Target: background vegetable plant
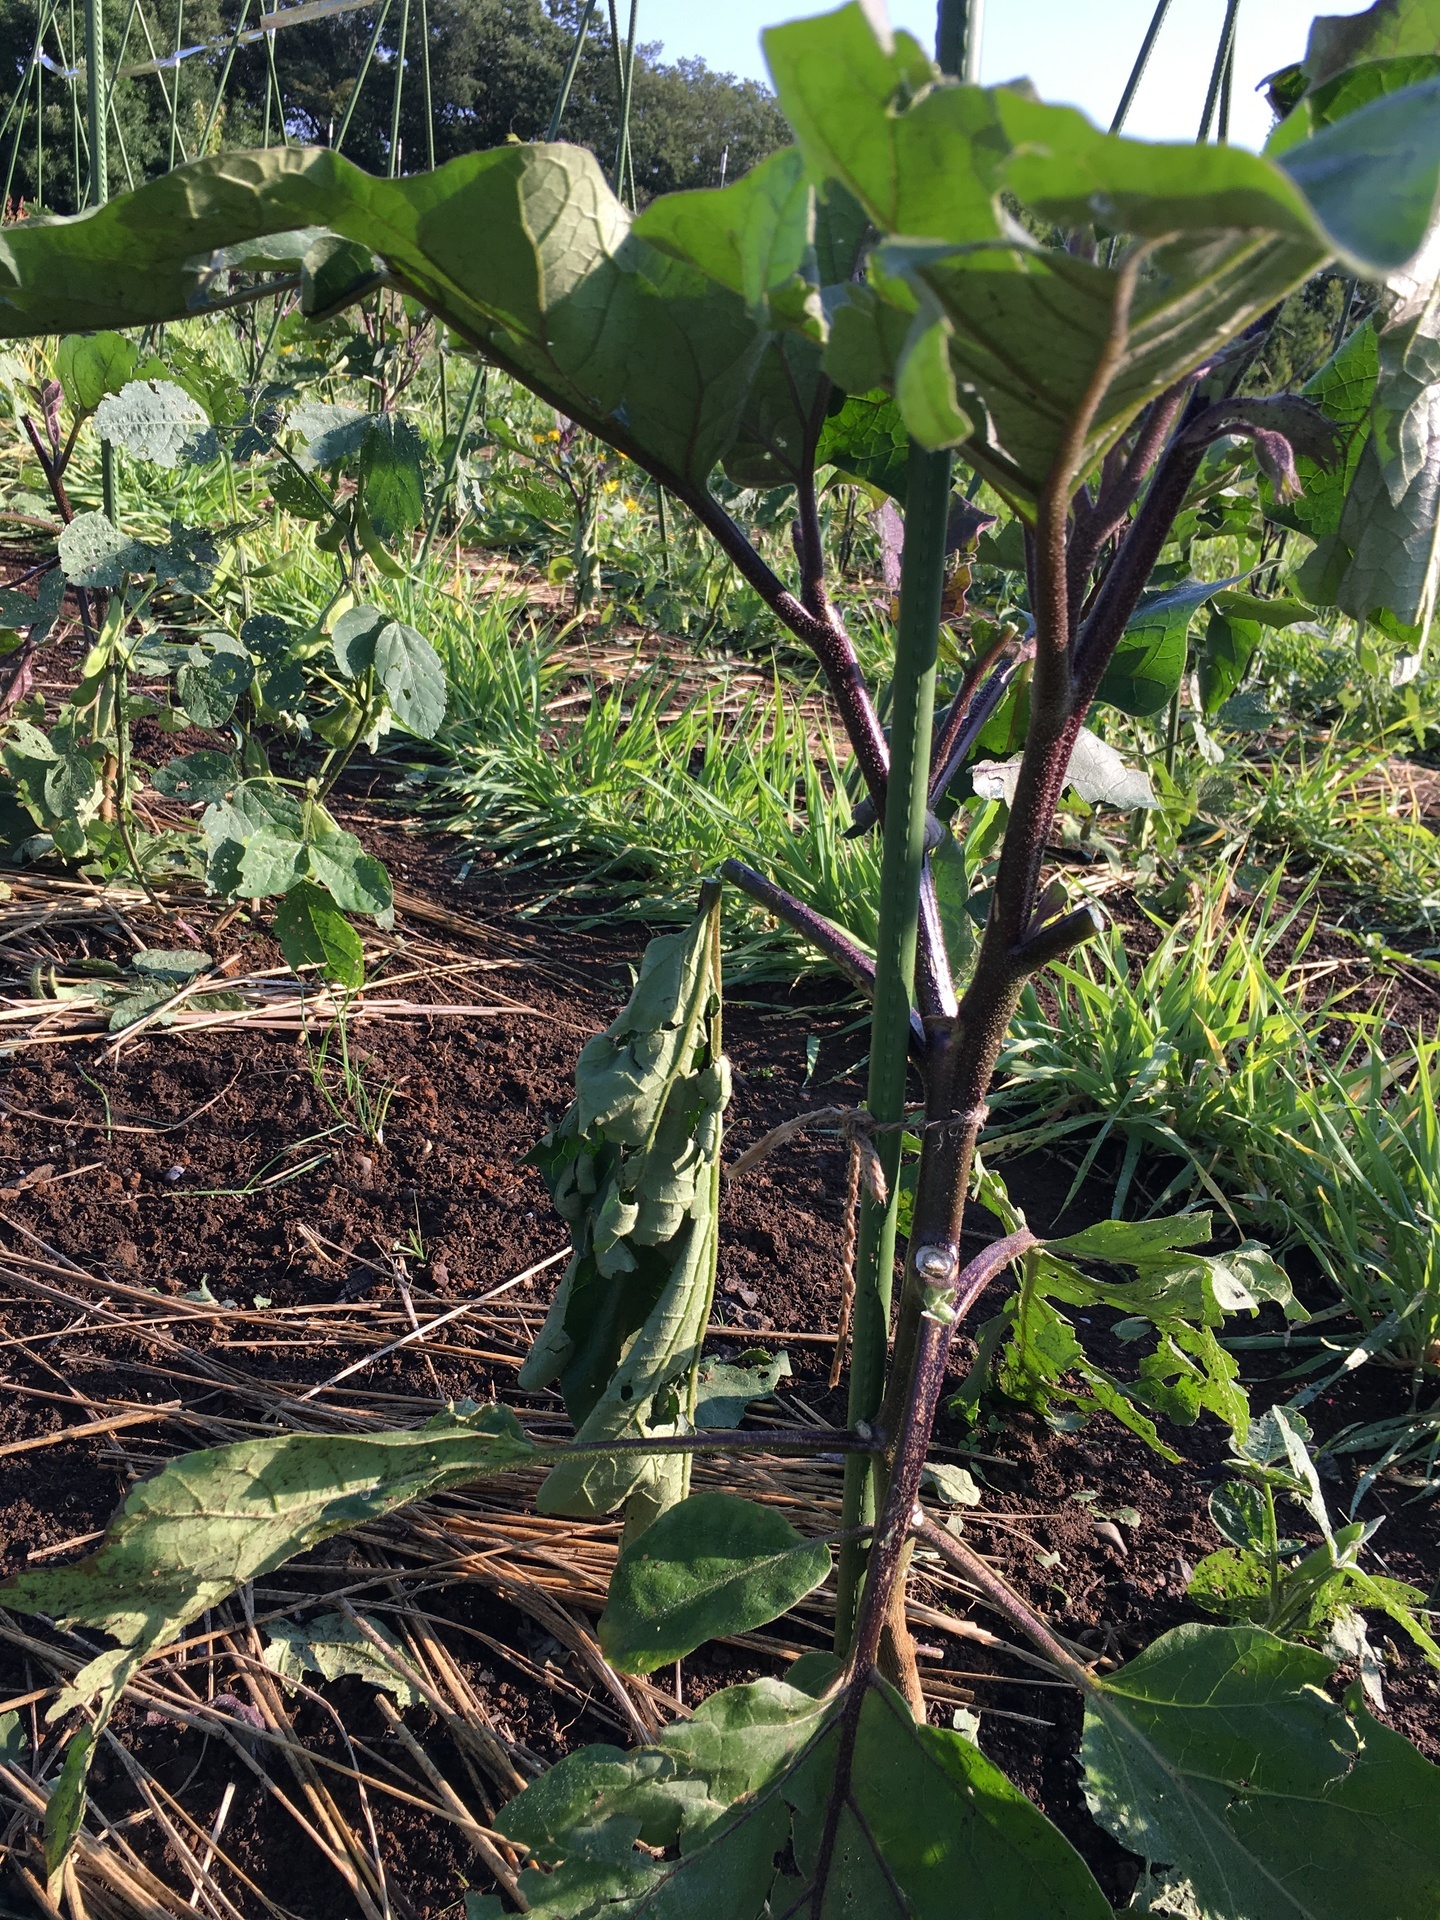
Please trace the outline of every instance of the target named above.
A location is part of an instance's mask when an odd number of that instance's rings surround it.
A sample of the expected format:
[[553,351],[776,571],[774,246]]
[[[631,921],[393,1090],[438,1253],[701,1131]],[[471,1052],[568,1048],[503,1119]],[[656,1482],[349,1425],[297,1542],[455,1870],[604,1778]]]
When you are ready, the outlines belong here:
[[[1283,297],[1331,260],[1373,278],[1403,268],[1425,239],[1440,183],[1440,83],[1431,77],[1363,101],[1266,157],[1129,144],[1022,94],[940,79],[919,46],[852,7],[768,36],[778,94],[799,141],[724,191],[659,200],[633,223],[582,152],[548,145],[471,157],[435,175],[380,183],[324,152],[204,161],[76,224],[11,236],[10,327],[156,323],[184,312],[199,288],[194,256],[318,224],[379,255],[390,278],[470,345],[662,482],[822,667],[882,839],[874,952],[737,858],[725,877],[803,934],[874,1001],[868,1109],[887,1183],[863,1208],[849,1429],[765,1444],[848,1452],[836,1666],[811,1683],[728,1689],[648,1751],[574,1754],[506,1809],[503,1829],[538,1862],[511,1892],[539,1913],[715,1913],[951,1912],[962,1865],[976,1911],[1103,1915],[1107,1905],[1069,1846],[963,1738],[917,1723],[918,1690],[902,1595],[916,1541],[963,1569],[1087,1698],[1086,1774],[1096,1814],[1133,1848],[1186,1874],[1202,1909],[1221,1913],[1366,1912],[1377,1809],[1386,1810],[1387,1901],[1407,1916],[1433,1909],[1435,1772],[1349,1693],[1343,1705],[1322,1693],[1328,1659],[1256,1626],[1183,1627],[1107,1678],[1087,1668],[955,1538],[916,1511],[953,1330],[986,1285],[1017,1261],[1029,1269],[1015,1312],[1022,1353],[1050,1296],[1134,1301],[1160,1338],[1141,1392],[1087,1380],[1099,1405],[1141,1400],[1185,1418],[1210,1403],[1243,1435],[1247,1417],[1209,1333],[1245,1284],[1182,1252],[1197,1223],[1121,1227],[1047,1249],[1022,1223],[961,1268],[960,1225],[996,1062],[1026,983],[1097,931],[1097,915],[1042,873],[1057,804],[1102,762],[1082,730],[1096,700],[1143,719],[1170,704],[1187,666],[1188,615],[1236,585],[1154,579],[1215,445],[1241,446],[1281,497],[1342,458],[1337,422],[1315,397],[1247,392],[1246,383]],[[610,1506],[635,1495],[634,1474],[584,1461],[669,1458],[746,1439],[687,1433],[696,1344],[674,1333],[706,1291],[697,1253],[714,1221],[682,1152],[657,1153],[677,1088],[701,1104],[705,1154],[716,1152],[723,1081],[712,1035],[694,1052],[715,989],[712,901],[693,932],[662,957],[603,1046],[635,1053],[636,1114],[582,1080],[573,1127],[549,1147],[558,1198],[573,1147],[576,1264],[542,1359],[565,1368],[584,1339],[640,1337],[599,1389],[627,1410],[556,1467],[564,1499]],[[1311,590],[1356,614],[1416,628],[1428,617],[1434,562],[1419,536],[1429,472],[1396,472],[1384,449],[1423,393],[1428,307],[1379,335],[1371,431],[1332,527],[1319,523]],[[704,1549],[716,1517],[667,1480],[653,1528],[678,1564],[677,1584],[647,1582],[642,1512],[618,1580],[607,1635],[636,1664],[726,1617],[718,1589],[750,1620],[777,1553],[801,1581],[818,1565],[735,1516],[729,1574]],[[847,470],[883,454],[884,487],[904,492],[905,538],[888,733],[827,583],[815,474],[821,450]],[[975,661],[936,728],[934,709],[955,458],[988,485],[1018,531],[1028,632]],[[117,1629],[125,1645],[86,1673],[109,1707],[124,1671],[176,1624],[175,1606],[118,1605],[108,1581],[122,1539],[145,1540],[147,1494],[92,1562],[11,1585],[9,1597]],[[312,798],[232,810],[227,857],[323,880],[327,831]],[[683,1200],[691,1223],[658,1289],[670,1321],[658,1370],[641,1301],[615,1323],[572,1313],[583,1281],[672,1242]],[[707,484],[718,463],[794,488],[795,587],[787,587]],[[966,888],[977,870],[942,813],[962,773],[979,803],[1007,808],[977,943]],[[904,1285],[886,1358],[902,1128],[912,1063],[925,1096]],[[334,629],[358,676],[377,675],[392,624]],[[369,546],[363,441],[360,501],[330,510],[354,562]],[[89,1735],[52,1810],[52,1862],[64,1855]],[[1020,754],[970,764],[1005,695]],[[1232,660],[1254,607],[1225,600],[1211,662]],[[705,949],[704,985],[660,995],[671,956]],[[345,1500],[347,1519],[401,1493],[368,1469]],[[1134,1266],[1124,1284],[1073,1278],[1066,1255]],[[1061,232],[1064,248],[1016,227],[1007,200]],[[246,1577],[228,1543],[207,1593]],[[178,1476],[231,1472],[220,1456],[197,1456]],[[945,10],[941,50],[960,51],[959,13]],[[421,1459],[407,1492],[445,1481]],[[266,1543],[266,1566],[312,1535]]]

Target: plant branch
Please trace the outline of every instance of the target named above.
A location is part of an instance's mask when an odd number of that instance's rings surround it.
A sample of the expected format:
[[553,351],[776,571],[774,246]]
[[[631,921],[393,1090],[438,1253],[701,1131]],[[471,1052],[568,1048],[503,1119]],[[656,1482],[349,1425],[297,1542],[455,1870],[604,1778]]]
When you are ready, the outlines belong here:
[[[873,1001],[875,990],[875,964],[873,958],[839,928],[743,861],[731,857],[721,867],[722,876],[771,913],[785,922],[816,948],[868,999]],[[917,1015],[911,1015],[911,1041],[917,1048],[924,1045],[924,1029]]]
[[819,659],[869,792],[883,817],[890,754],[853,645],[836,609],[821,595],[822,612],[814,614],[783,584],[729,514],[705,488],[678,481],[667,475],[664,480],[718,543],[742,575],[776,615]]
[[916,1514],[913,1525],[915,1535],[982,1592],[987,1600],[1037,1647],[1076,1686],[1088,1692],[1096,1689],[1095,1677],[1060,1642],[1039,1614],[977,1555],[924,1514]]

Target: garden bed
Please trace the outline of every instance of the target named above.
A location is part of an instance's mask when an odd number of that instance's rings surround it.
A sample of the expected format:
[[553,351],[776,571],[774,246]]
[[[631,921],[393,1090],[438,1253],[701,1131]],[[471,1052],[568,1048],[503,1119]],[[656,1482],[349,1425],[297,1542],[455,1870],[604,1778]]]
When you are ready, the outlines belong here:
[[[519,1395],[514,1378],[554,1285],[566,1236],[526,1155],[569,1102],[576,1053],[624,999],[645,935],[634,923],[570,938],[514,877],[451,853],[444,842],[352,821],[395,874],[400,909],[393,938],[379,938],[349,1044],[368,1099],[393,1091],[381,1139],[366,1139],[318,1013],[309,1035],[236,1011],[204,1031],[152,1030],[121,1043],[81,1025],[13,1047],[0,1074],[0,1291],[6,1391],[0,1429],[4,1573],[57,1564],[90,1548],[133,1481],[185,1449],[284,1425],[319,1431],[416,1424],[442,1399],[502,1397],[542,1430],[564,1430],[554,1395]],[[492,1885],[444,1797],[363,1679],[304,1676],[309,1692],[284,1691],[257,1658],[276,1618],[307,1619],[344,1593],[399,1631],[435,1692],[402,1714],[430,1767],[474,1808],[503,1792],[435,1711],[435,1700],[488,1730],[520,1772],[589,1740],[628,1741],[734,1679],[784,1668],[828,1633],[825,1591],[777,1626],[703,1651],[653,1681],[607,1681],[592,1639],[619,1527],[535,1518],[533,1473],[428,1503],[296,1562],[209,1618],[182,1661],[159,1661],[121,1711],[96,1769],[88,1842],[77,1867],[91,1912],[144,1911],[100,1855],[124,1867],[162,1911],[183,1912],[197,1883],[203,1912],[457,1912],[463,1884]],[[1218,1542],[1205,1505],[1226,1451],[1215,1421],[1176,1435],[1182,1465],[1168,1467],[1103,1416],[1068,1436],[1020,1414],[975,1437],[941,1429],[942,1455],[969,1463],[983,1496],[963,1517],[966,1536],[1072,1641],[1119,1661],[1196,1611],[1183,1597],[1190,1569]],[[844,1149],[830,1133],[791,1144],[727,1189],[710,1355],[783,1347],[792,1364],[775,1417],[837,1421],[844,1399],[827,1386],[838,1307]],[[1013,1631],[933,1567],[914,1583],[912,1622],[933,1719],[976,1712],[981,1744],[1084,1852],[1112,1901],[1126,1899],[1139,1867],[1088,1818],[1073,1761],[1079,1700],[1013,1652]],[[725,1022],[735,1076],[727,1158],[796,1112],[862,1101],[854,1007],[812,987],[738,990]],[[178,940],[152,908],[35,886],[33,924],[8,938],[17,998],[31,967]],[[60,1676],[85,1656],[75,1638],[14,1615],[0,1633],[0,1701],[34,1742]],[[1430,1590],[1439,1545],[1434,1508],[1383,1482],[1359,1510],[1387,1521],[1375,1549],[1385,1570]],[[1430,1672],[1397,1648],[1384,1676],[1390,1721],[1433,1757],[1440,1753],[1440,1695]],[[808,1466],[806,1510],[789,1494],[798,1470],[759,1459],[725,1476],[813,1529],[838,1503],[838,1469]],[[258,976],[279,959],[262,927],[190,899],[184,919],[237,978]],[[1404,1406],[1404,1377],[1370,1366],[1309,1409],[1319,1436]],[[1005,1168],[1012,1196],[1044,1230],[1066,1194],[1070,1167],[1032,1160]],[[10,1795],[9,1865],[37,1874],[36,1814]],[[1108,1212],[1106,1180],[1094,1179],[1065,1213],[1069,1228]],[[1097,1317],[1088,1334],[1105,1364],[1126,1364]],[[1291,1356],[1243,1353],[1244,1370],[1279,1372]],[[223,1807],[212,1863],[199,1866]]]

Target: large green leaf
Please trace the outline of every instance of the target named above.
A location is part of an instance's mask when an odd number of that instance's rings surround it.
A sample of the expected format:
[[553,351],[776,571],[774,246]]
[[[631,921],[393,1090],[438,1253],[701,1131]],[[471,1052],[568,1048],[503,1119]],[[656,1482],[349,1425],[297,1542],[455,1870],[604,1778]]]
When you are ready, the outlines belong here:
[[1440,0],[1378,0],[1364,12],[1342,16],[1319,16],[1312,22],[1304,63],[1304,72],[1312,91],[1347,68],[1400,56],[1440,52]]
[[464,338],[528,382],[581,424],[687,482],[703,481],[727,448],[769,330],[735,293],[637,238],[592,154],[564,145],[514,144],[458,158],[436,172],[395,180],[376,180],[327,149],[278,149],[199,160],[91,213],[9,230],[0,264],[0,333],[14,335],[140,325],[183,316],[204,301],[208,257],[247,240],[319,224],[373,249],[400,283]]
[[328,893],[307,880],[290,887],[276,912],[274,930],[286,960],[296,972],[306,965],[317,966],[323,976],[353,991],[364,984],[364,952],[362,942]]
[[721,1492],[708,1492],[689,1496],[665,1514],[620,1555],[598,1631],[603,1652],[621,1672],[644,1673],[683,1657],[710,1639],[751,1630],[777,1618],[824,1581],[832,1567],[830,1548],[822,1541],[804,1538],[779,1511]]
[[1343,71],[1306,94],[1266,141],[1265,151],[1271,158],[1278,158],[1322,128],[1330,126],[1387,94],[1402,91],[1440,73],[1440,53],[1424,53],[1371,61]]
[[1398,317],[1378,336],[1379,372],[1370,414],[1370,427],[1330,550],[1318,548],[1307,564],[1306,580],[1322,570],[1334,589],[1327,599],[1362,621],[1385,609],[1405,623],[1423,627],[1433,610],[1440,567],[1440,295],[1432,290],[1428,300]]
[[[554,1871],[527,1870],[520,1884],[538,1920],[603,1913],[610,1920],[753,1920],[808,1911],[836,1762],[840,1701],[820,1701],[775,1681],[763,1681],[713,1695],[651,1748],[627,1756],[602,1746],[570,1755],[502,1810],[498,1825]],[[876,1682],[861,1705],[851,1790],[844,1804],[823,1907],[826,1917],[873,1920],[997,1920],[1110,1920],[1110,1909],[1078,1853],[972,1744],[955,1733],[916,1724],[898,1695]]]
[[[1440,92],[1418,87],[1367,108],[1297,148],[1283,168],[1235,149],[1139,143],[1100,133],[1074,110],[1042,106],[1017,91],[938,83],[915,42],[898,33],[888,53],[860,5],[769,32],[765,42],[779,94],[816,179],[842,181],[884,233],[903,235],[872,260],[870,294],[837,313],[828,365],[843,384],[893,385],[910,431],[929,444],[955,444],[1024,509],[1032,503],[1082,402],[1097,398],[1079,465],[1087,470],[1152,397],[1213,354],[1337,249],[1377,270],[1408,260],[1422,242],[1440,183]],[[1135,236],[1147,262],[1125,317],[1121,271],[1033,243],[1001,221],[1000,195],[1007,190],[1044,217],[1072,227],[1118,228]],[[901,343],[880,324],[874,295],[909,327]],[[1370,208],[1362,226],[1354,210],[1362,197]]]
[[101,332],[90,336],[71,335],[61,341],[56,358],[56,369],[68,403],[78,413],[91,413],[107,394],[117,393],[133,378],[139,362],[139,352],[134,343],[114,332]]
[[1192,581],[1144,599],[1120,639],[1097,692],[1097,700],[1129,714],[1144,717],[1158,712],[1168,704],[1185,673],[1190,623],[1204,603],[1235,584],[1234,579],[1206,583]]
[[1191,1882],[1203,1920],[1431,1920],[1440,1906],[1440,1771],[1365,1711],[1353,1693],[1342,1708],[1321,1690],[1335,1664],[1325,1656],[1254,1628],[1187,1625],[1172,1631],[1088,1693],[1083,1751],[1087,1797],[1098,1820],[1134,1852],[1179,1869]]

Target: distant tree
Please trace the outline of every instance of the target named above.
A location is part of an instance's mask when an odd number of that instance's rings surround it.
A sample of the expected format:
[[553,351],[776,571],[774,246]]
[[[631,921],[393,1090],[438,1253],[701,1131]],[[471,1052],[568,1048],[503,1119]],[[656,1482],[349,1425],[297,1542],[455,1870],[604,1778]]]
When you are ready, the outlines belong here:
[[[424,0],[380,0],[375,4],[285,28],[272,36],[274,69],[263,41],[236,45],[210,144],[243,147],[269,139],[335,145],[371,171],[388,172],[397,69],[402,74],[398,170],[415,171],[444,161],[468,150],[544,137],[574,40],[580,0]],[[150,74],[119,81],[111,143],[111,189],[165,170],[170,162],[172,90],[178,85],[175,158],[193,157],[201,142],[242,5],[252,25],[262,10],[254,1],[178,0],[113,1],[106,11],[107,60],[112,70],[175,52],[178,16],[184,45],[205,47],[162,76]],[[660,44],[638,47],[630,123],[633,170],[640,197],[735,178],[789,138],[784,122],[766,87],[711,71],[701,60],[664,63]],[[41,149],[36,142],[34,47],[38,4],[47,18],[44,50],[58,68],[80,64],[70,40],[71,8],[50,0],[0,0],[0,91],[25,90],[24,116],[14,113],[0,143],[0,183],[13,164],[11,197],[66,212],[78,206],[87,179],[83,81],[41,75]],[[590,147],[612,175],[618,146],[620,94],[606,8],[598,8],[570,96],[561,136]],[[433,130],[426,114],[424,59],[427,27]],[[384,18],[367,68],[366,57],[381,12]]]

